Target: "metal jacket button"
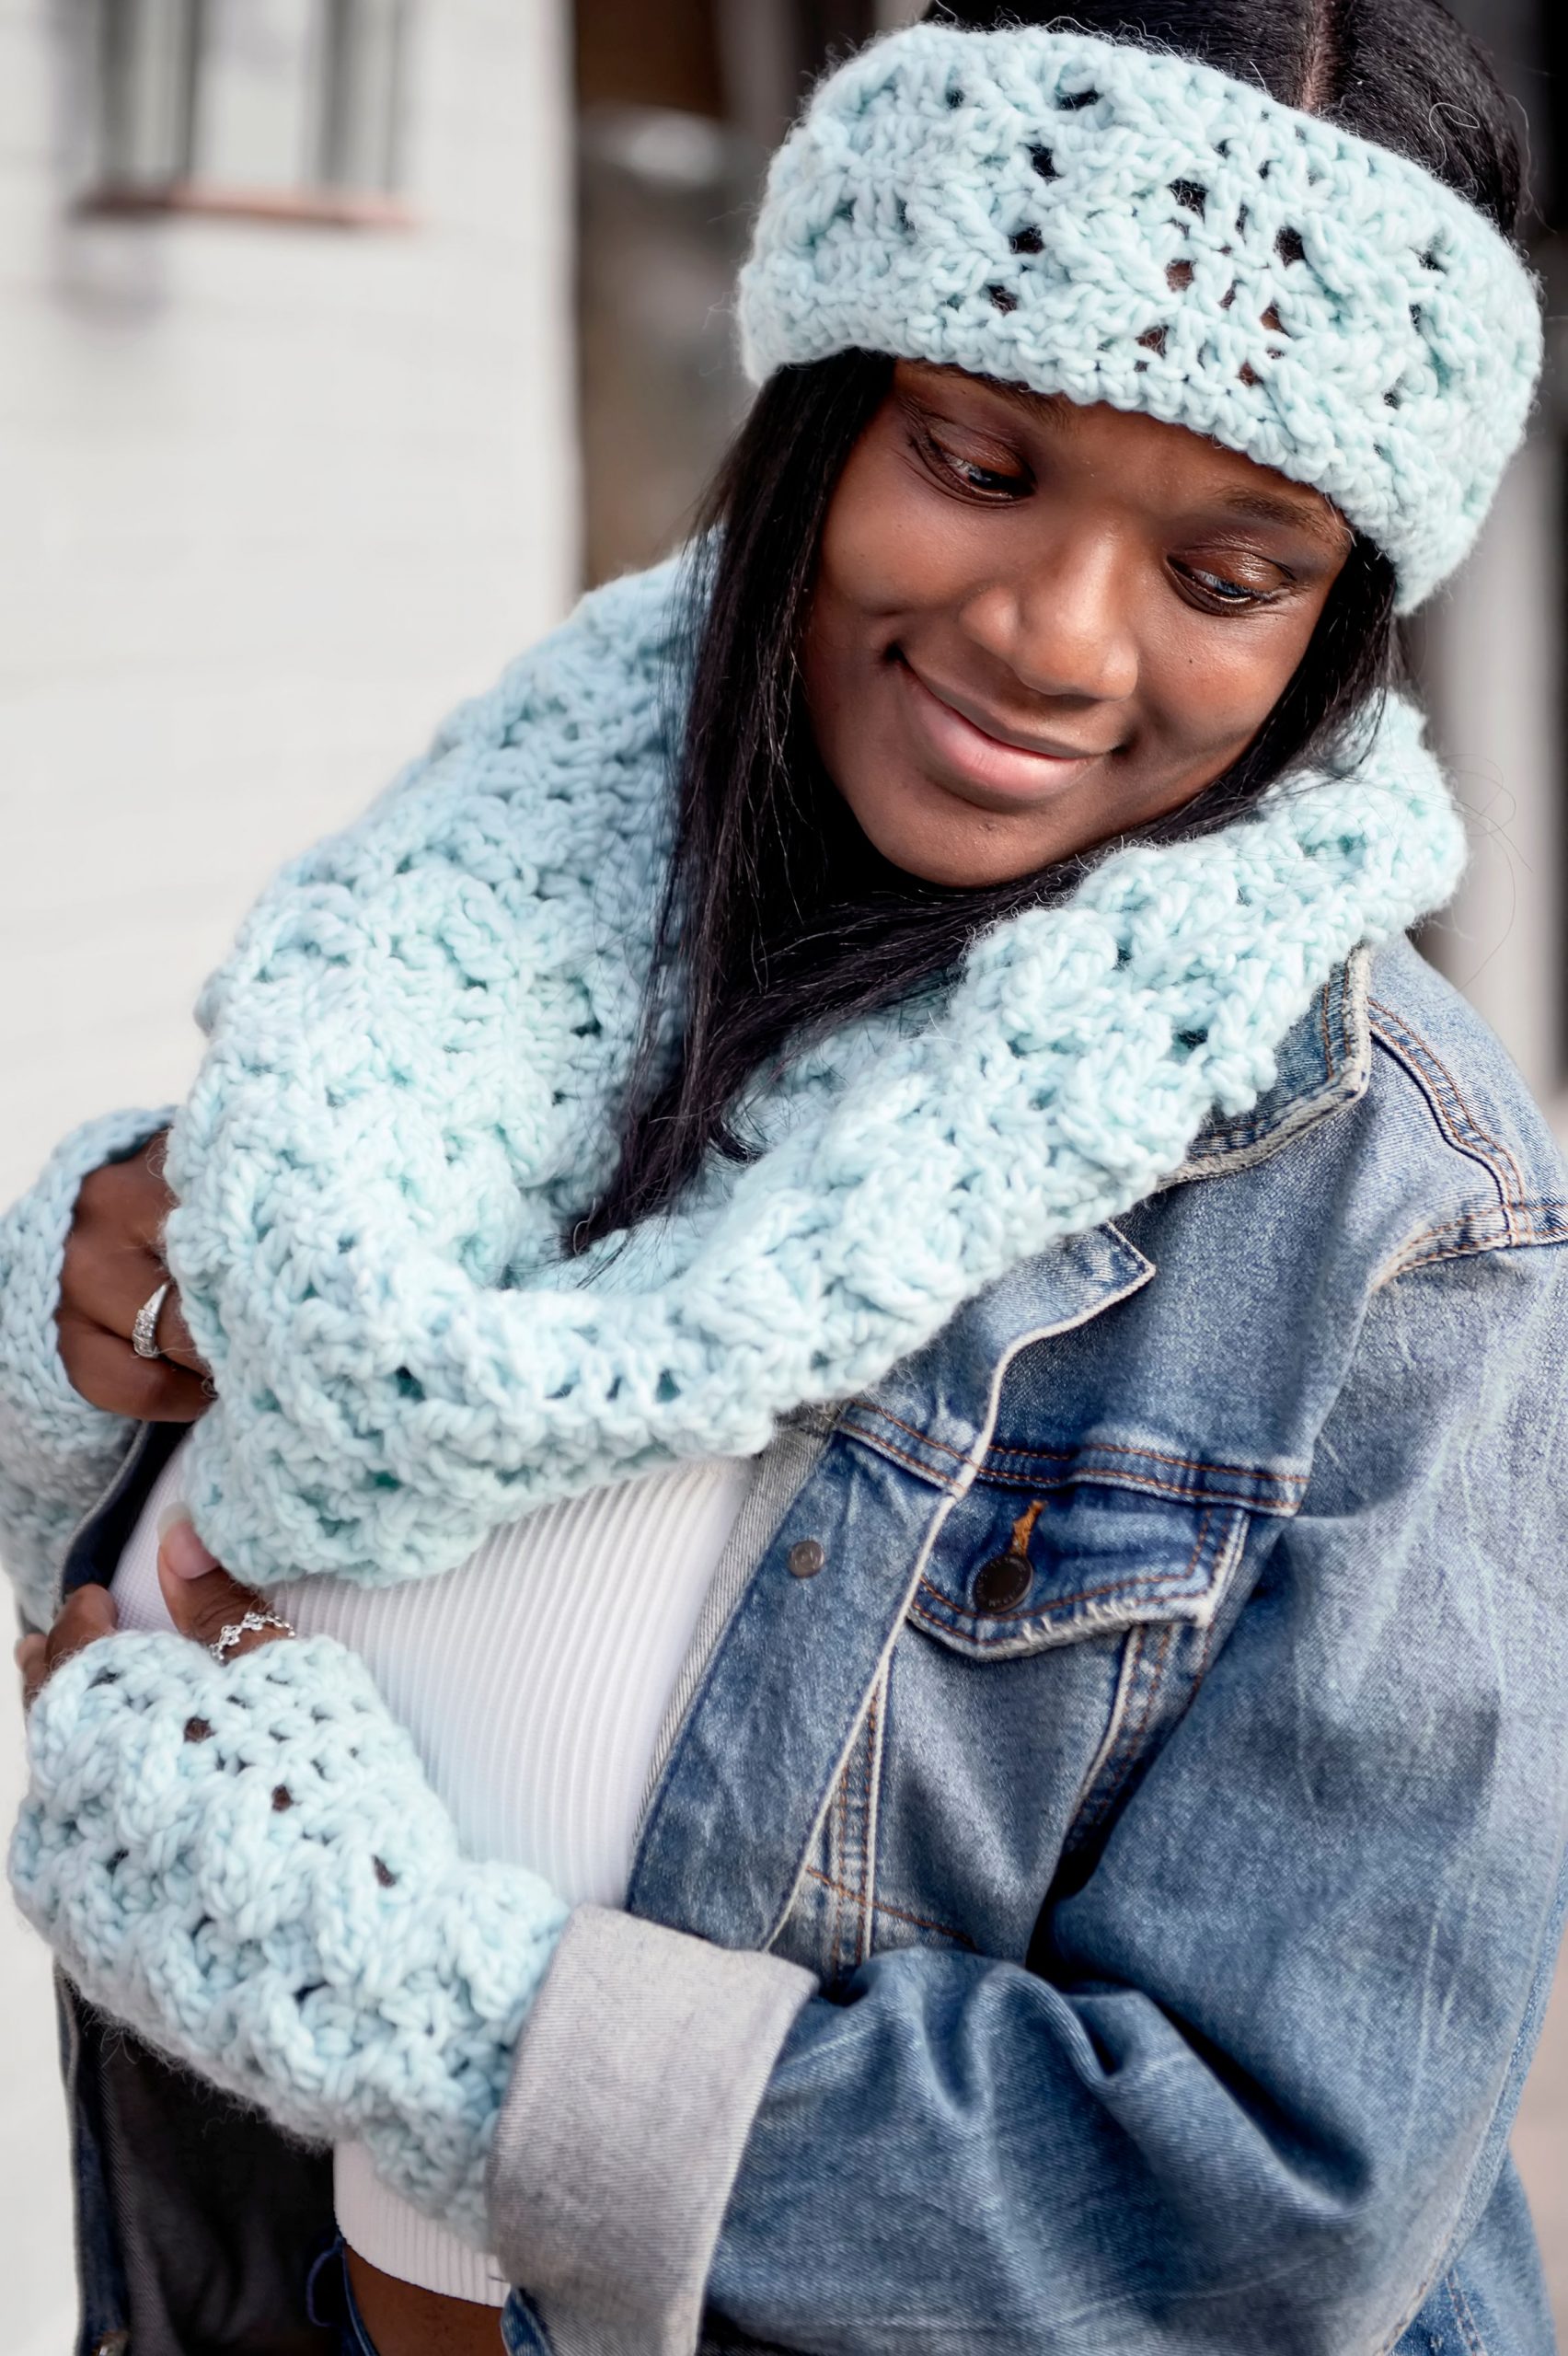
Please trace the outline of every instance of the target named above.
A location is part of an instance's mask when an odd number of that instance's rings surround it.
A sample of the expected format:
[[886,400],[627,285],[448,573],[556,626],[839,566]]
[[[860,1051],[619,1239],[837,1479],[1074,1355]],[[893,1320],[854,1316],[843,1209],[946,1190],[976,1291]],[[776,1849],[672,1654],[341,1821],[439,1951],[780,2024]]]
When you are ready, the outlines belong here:
[[823,1569],[825,1560],[825,1550],[820,1542],[813,1537],[795,1542],[790,1547],[787,1556],[787,1568],[795,1578],[803,1579],[814,1576]]
[[987,1616],[1006,1612],[1016,1607],[1029,1592],[1033,1576],[1028,1555],[1009,1551],[986,1562],[975,1576],[974,1593],[976,1608]]

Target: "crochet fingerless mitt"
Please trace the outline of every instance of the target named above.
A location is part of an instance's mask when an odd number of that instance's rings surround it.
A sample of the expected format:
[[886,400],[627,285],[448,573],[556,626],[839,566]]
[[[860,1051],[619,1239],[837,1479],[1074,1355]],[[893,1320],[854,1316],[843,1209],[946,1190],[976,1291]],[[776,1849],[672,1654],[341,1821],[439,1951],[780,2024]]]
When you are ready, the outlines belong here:
[[0,1218],[0,1546],[28,1620],[40,1630],[51,1622],[62,1556],[73,1529],[108,1484],[135,1427],[131,1420],[95,1408],[72,1389],[60,1358],[55,1321],[64,1249],[81,1182],[98,1166],[125,1157],[171,1120],[171,1109],[121,1111],[86,1124],[63,1140],[31,1190]]
[[53,1675],[29,1717],[30,1786],[12,1844],[10,1876],[22,1910],[87,1997],[163,2050],[310,2141],[363,2140],[389,2187],[480,2247],[486,2244],[483,2167],[518,2034],[565,1922],[566,1909],[526,1870],[465,1860],[452,1821],[359,1660],[328,1637],[268,1644],[225,1667],[180,1636],[120,1634],[91,1645]]

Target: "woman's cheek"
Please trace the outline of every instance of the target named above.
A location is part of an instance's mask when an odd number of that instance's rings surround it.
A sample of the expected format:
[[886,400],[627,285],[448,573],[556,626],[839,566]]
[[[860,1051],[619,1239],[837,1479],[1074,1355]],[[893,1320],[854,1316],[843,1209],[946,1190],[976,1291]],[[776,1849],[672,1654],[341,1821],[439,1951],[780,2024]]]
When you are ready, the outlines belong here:
[[874,427],[847,466],[825,520],[819,565],[819,581],[836,603],[857,615],[867,629],[894,636],[902,625],[932,609],[946,609],[962,596],[964,582],[974,571],[974,517],[919,480],[905,453]]
[[1195,629],[1150,652],[1147,637],[1140,682],[1145,712],[1158,736],[1171,748],[1193,757],[1217,756],[1219,768],[1239,755],[1262,725],[1297,667],[1307,641],[1297,643],[1297,635],[1246,642],[1245,625],[1213,623],[1194,615]]

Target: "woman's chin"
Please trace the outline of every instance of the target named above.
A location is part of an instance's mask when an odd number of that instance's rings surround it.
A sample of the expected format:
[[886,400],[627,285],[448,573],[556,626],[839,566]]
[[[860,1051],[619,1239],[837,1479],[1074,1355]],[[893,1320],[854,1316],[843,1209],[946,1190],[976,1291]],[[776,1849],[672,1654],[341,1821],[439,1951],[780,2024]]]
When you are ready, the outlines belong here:
[[880,778],[874,795],[844,794],[860,829],[880,856],[899,871],[921,882],[958,889],[979,889],[1022,878],[1073,852],[1078,832],[1055,798],[1026,807],[988,795],[983,799],[922,776],[905,777],[888,771]]

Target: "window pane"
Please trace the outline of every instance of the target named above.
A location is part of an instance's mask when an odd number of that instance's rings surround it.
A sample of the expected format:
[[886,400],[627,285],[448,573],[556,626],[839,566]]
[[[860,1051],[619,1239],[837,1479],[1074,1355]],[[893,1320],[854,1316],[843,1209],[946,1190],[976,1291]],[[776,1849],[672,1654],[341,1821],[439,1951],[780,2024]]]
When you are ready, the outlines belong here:
[[186,177],[190,169],[194,101],[202,17],[201,0],[99,0],[98,21],[101,71],[103,160],[106,176],[119,182],[159,185]]
[[409,10],[405,0],[324,0],[316,157],[317,177],[325,184],[370,190],[390,190],[398,179],[398,135],[401,108],[403,55]]
[[309,103],[317,0],[206,0],[208,25],[198,123],[197,163],[203,179],[238,187],[294,187],[309,173]]

